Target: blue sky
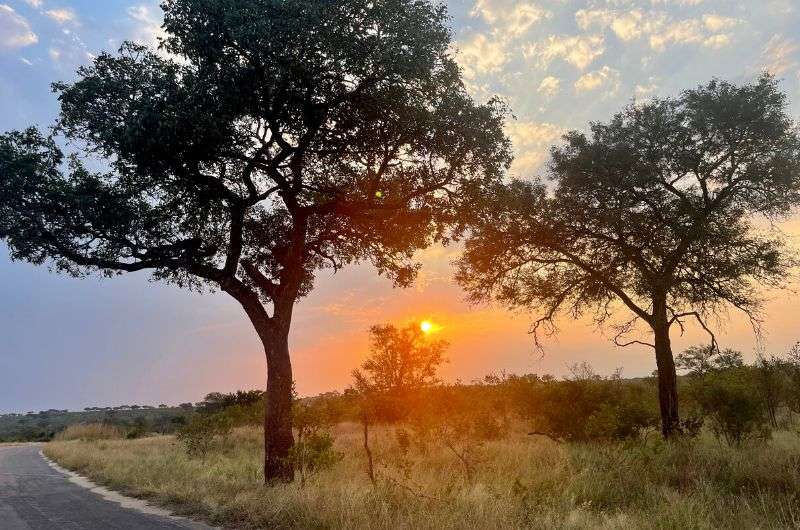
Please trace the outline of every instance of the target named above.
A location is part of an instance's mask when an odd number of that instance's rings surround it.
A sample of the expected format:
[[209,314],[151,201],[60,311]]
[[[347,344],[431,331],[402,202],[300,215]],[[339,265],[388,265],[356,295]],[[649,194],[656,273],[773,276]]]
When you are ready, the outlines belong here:
[[[718,0],[451,0],[448,4],[453,19],[455,46],[469,89],[478,100],[498,94],[509,103],[517,119],[507,126],[518,155],[512,171],[522,176],[537,173],[546,159],[547,148],[567,129],[583,129],[590,120],[603,120],[630,101],[670,95],[717,77],[743,83],[767,69],[780,77],[794,116],[800,114],[800,8],[791,0],[740,1]],[[0,252],[0,411],[21,411],[105,404],[178,402],[198,399],[208,391],[263,387],[264,357],[239,308],[221,295],[198,296],[148,281],[146,274],[108,280],[63,278],[23,263],[9,263],[4,248]],[[492,371],[565,373],[568,363],[587,360],[606,373],[621,365],[629,376],[645,374],[653,370],[650,352],[614,349],[606,338],[583,322],[563,322],[569,336],[552,341],[543,357],[534,353],[526,331],[529,318],[490,308],[467,306],[451,280],[449,263],[456,249],[432,249],[421,256],[426,266],[417,287],[398,293],[366,267],[356,267],[332,277],[321,277],[316,291],[299,306],[292,339],[299,392],[309,394],[346,386],[352,369],[364,355],[368,325],[429,316],[442,322],[452,346],[446,378],[468,380]],[[58,108],[48,86],[52,81],[72,79],[75,69],[101,50],[115,50],[124,38],[154,44],[159,33],[160,12],[157,2],[106,0],[0,0],[0,130],[50,124]],[[780,351],[797,338],[792,317],[800,306],[778,296],[768,308],[768,346]],[[745,324],[733,316],[721,325],[726,331],[724,344],[750,351],[754,343]],[[698,338],[691,333],[679,345]]]

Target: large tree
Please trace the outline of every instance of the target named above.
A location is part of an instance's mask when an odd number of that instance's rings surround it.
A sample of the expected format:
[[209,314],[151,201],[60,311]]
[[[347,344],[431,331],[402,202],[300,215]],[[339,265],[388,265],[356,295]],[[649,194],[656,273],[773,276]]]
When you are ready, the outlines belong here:
[[[498,179],[509,162],[509,144],[502,129],[505,110],[497,101],[476,105],[466,92],[451,53],[446,9],[427,0],[164,0],[164,38],[158,51],[128,42],[115,54],[103,53],[78,72],[77,81],[53,85],[62,107],[53,138],[34,129],[0,135],[0,232],[15,259],[48,264],[60,271],[79,276],[96,271],[109,275],[150,269],[154,277],[183,287],[224,291],[242,305],[266,352],[265,480],[290,480],[293,472],[286,459],[293,442],[291,414],[293,380],[288,341],[293,309],[298,299],[310,292],[316,271],[366,260],[401,286],[409,283],[415,274],[414,251],[446,235],[462,183]],[[65,156],[59,146],[66,139],[74,154]]]
[[[540,311],[532,331],[555,332],[554,319],[565,313],[575,318],[588,312],[599,322],[615,325],[617,345],[646,344],[655,350],[663,434],[669,436],[680,428],[675,367],[670,342],[670,328],[692,319],[712,335],[709,318],[728,308],[740,309],[757,325],[763,288],[780,284],[793,260],[773,222],[789,214],[800,197],[800,139],[795,125],[786,113],[786,99],[773,78],[765,75],[755,83],[738,86],[717,80],[677,96],[629,106],[606,123],[591,123],[589,134],[574,131],[565,135],[562,144],[554,147],[547,178],[476,188],[470,235],[459,268],[458,278],[476,301],[493,298],[513,307]],[[652,340],[630,336],[639,323],[643,323]],[[632,320],[608,320],[621,308],[631,312]]]

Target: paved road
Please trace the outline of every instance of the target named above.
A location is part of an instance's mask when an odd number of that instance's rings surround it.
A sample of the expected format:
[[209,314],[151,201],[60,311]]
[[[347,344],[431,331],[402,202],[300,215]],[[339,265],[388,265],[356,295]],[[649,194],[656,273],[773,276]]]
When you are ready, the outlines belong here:
[[69,481],[68,477],[49,466],[40,455],[40,446],[0,446],[0,527],[4,530],[39,530],[64,529],[68,530],[145,529],[163,530],[188,529],[205,529],[209,527],[188,521],[148,514],[132,509],[122,507],[89,490]]

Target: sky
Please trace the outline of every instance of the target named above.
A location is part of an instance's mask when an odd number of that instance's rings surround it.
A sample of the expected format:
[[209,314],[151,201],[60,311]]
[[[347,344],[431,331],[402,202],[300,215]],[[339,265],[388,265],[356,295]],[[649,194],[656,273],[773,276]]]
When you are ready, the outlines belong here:
[[[478,101],[498,94],[510,105],[516,119],[506,125],[517,155],[511,173],[524,178],[542,173],[548,149],[568,129],[584,130],[591,121],[604,121],[629,102],[673,95],[717,77],[739,83],[749,81],[766,69],[780,78],[794,117],[800,116],[800,6],[793,0],[451,0],[447,3],[452,20],[455,52],[469,90]],[[0,412],[107,405],[175,403],[200,400],[207,392],[265,387],[266,365],[258,340],[238,305],[223,294],[198,295],[150,281],[145,272],[108,279],[75,279],[51,274],[46,268],[8,261],[6,249],[0,245]],[[467,382],[491,373],[532,373],[565,375],[573,363],[589,361],[600,374],[622,367],[624,376],[644,376],[654,369],[653,353],[644,347],[615,348],[609,335],[586,321],[559,320],[559,334],[545,342],[544,352],[536,351],[528,331],[532,316],[489,305],[471,306],[451,278],[458,247],[436,247],[419,254],[424,266],[416,286],[398,291],[367,266],[355,266],[333,275],[323,272],[313,293],[299,303],[290,340],[298,392],[306,396],[347,387],[353,369],[367,356],[368,328],[374,324],[434,320],[451,346],[442,378]],[[156,1],[107,0],[0,0],[0,131],[51,124],[58,108],[48,84],[73,79],[75,70],[101,50],[116,50],[124,39],[153,45],[160,34],[161,13]],[[799,339],[800,300],[792,291],[768,293],[762,346],[769,352],[782,352]],[[747,321],[733,314],[717,323],[721,344],[752,354],[757,343]],[[675,351],[705,339],[693,328],[683,336],[673,335]],[[783,226],[792,241],[800,234],[800,219],[791,219]]]

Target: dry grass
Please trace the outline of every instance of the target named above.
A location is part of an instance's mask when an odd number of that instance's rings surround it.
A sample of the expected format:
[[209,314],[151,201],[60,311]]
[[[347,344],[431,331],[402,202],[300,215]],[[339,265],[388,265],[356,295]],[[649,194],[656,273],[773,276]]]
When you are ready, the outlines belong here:
[[73,440],[92,441],[102,440],[119,439],[123,437],[123,432],[118,426],[101,423],[89,423],[87,424],[80,424],[70,425],[55,435],[55,440],[60,441],[69,441]]
[[477,462],[473,483],[466,482],[463,466],[448,449],[433,442],[426,450],[415,447],[404,458],[392,428],[376,433],[374,447],[379,475],[376,487],[368,481],[357,427],[345,424],[336,428],[337,448],[345,457],[332,468],[311,477],[307,483],[269,488],[261,484],[261,433],[255,429],[240,429],[205,459],[189,459],[181,447],[171,436],[131,440],[53,442],[44,451],[63,465],[111,487],[229,527],[294,528],[406,528],[423,529],[476,528],[800,528],[800,440],[795,433],[779,433],[770,443],[733,449],[706,438],[696,442],[668,444],[652,439],[646,444],[564,445],[518,433],[475,449]]

